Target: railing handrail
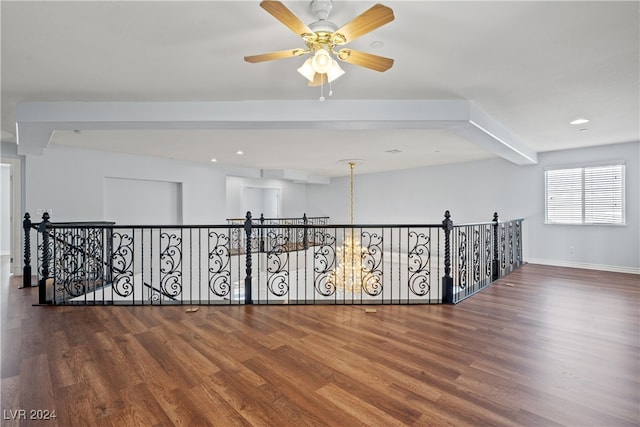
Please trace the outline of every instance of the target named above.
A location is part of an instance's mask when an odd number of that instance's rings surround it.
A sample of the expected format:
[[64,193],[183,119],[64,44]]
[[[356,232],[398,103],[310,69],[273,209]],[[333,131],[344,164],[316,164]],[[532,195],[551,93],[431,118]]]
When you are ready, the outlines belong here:
[[72,226],[84,228],[88,227],[99,226],[103,226],[116,225],[116,222],[110,221],[82,221],[80,222],[49,222],[49,224],[54,224],[60,226]]
[[[201,224],[195,224],[191,225],[185,224],[114,224],[113,225],[103,224],[97,224],[91,227],[99,229],[142,229],[153,228],[176,229],[182,229],[195,228],[199,229],[210,228],[242,228],[243,224],[215,224],[211,225]],[[51,222],[46,226],[53,229],[60,228],[87,228],[87,226],[79,226],[75,227],[66,225],[68,223],[55,223]]]
[[[268,220],[301,220],[304,218],[302,217],[274,217],[276,218],[268,217],[255,217],[257,218],[252,218],[253,221]],[[309,216],[305,217],[309,220],[312,219],[328,219],[331,217],[329,216]],[[242,217],[240,218],[227,218],[226,221],[245,221],[247,217]]]
[[[92,221],[70,222],[55,222],[45,221],[52,226],[54,224],[60,226],[70,226],[85,227],[89,227],[105,225],[107,226],[112,225],[116,225],[116,222],[110,221]],[[39,222],[31,222],[31,229],[37,229],[44,221]]]
[[[312,229],[319,228],[336,228],[340,229],[357,228],[390,228],[394,227],[401,228],[441,228],[442,224],[438,223],[428,224],[265,224],[253,223],[251,228],[260,229],[285,228],[295,228],[293,229],[304,228]],[[94,228],[121,229],[147,229],[151,228],[156,229],[182,229],[233,228],[243,228],[244,224],[238,224],[192,225],[144,225],[140,224],[126,225],[114,224],[116,225],[104,225],[98,224]],[[69,226],[64,223],[48,223],[47,228],[55,229],[58,228],[74,228]],[[78,226],[76,228],[87,228],[84,226]]]
[[[454,227],[474,226],[489,225],[493,225],[497,222],[493,221],[488,221],[486,222],[462,223],[454,223]],[[505,221],[499,220],[497,223],[501,224],[518,221],[524,221],[524,218],[516,218],[518,219],[513,219]]]

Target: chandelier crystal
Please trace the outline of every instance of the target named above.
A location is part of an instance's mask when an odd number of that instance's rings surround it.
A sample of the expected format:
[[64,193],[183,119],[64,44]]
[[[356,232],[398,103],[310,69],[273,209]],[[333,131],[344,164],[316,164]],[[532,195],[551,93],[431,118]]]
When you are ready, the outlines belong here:
[[344,241],[341,247],[338,247],[336,255],[339,262],[337,267],[333,274],[333,281],[338,292],[342,293],[346,296],[352,296],[361,294],[363,286],[363,259],[367,252],[366,249],[361,247],[360,239],[356,237],[353,228],[346,233]]
[[369,283],[372,280],[368,276],[363,260],[368,256],[368,249],[361,247],[360,237],[355,234],[353,227],[353,173],[355,165],[355,161],[349,161],[350,173],[350,222],[351,228],[346,232],[342,246],[337,248],[336,254],[337,266],[335,270],[330,278],[330,282],[334,285],[337,292],[343,294],[345,298],[352,298],[358,295],[362,295],[363,291],[369,294],[373,293],[373,286],[375,282]]

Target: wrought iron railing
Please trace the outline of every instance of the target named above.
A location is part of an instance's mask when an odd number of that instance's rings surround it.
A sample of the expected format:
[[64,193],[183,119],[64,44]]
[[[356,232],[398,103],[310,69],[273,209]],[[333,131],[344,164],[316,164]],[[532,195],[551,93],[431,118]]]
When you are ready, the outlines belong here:
[[522,251],[522,218],[501,223],[496,212],[493,222],[453,225],[451,240],[453,289],[451,300],[446,302],[457,303],[481,290],[494,281],[518,268],[523,264]]
[[[305,214],[301,217],[267,218],[262,214],[256,220],[249,211],[244,218],[231,218],[227,219],[227,223],[231,225],[242,225],[243,227],[248,217],[251,219],[252,227],[260,226],[257,233],[251,234],[253,250],[263,251],[277,242],[270,242],[271,236],[279,236],[286,239],[289,246],[298,248],[304,246],[306,241],[312,239],[312,227],[291,227],[294,226],[308,226],[325,225],[329,224],[329,217],[324,216],[320,217],[309,217]],[[235,249],[242,250],[246,247],[246,239],[247,237],[245,233],[235,233],[233,236]]]
[[[309,217],[305,214],[301,217],[292,217],[272,218],[264,217],[264,213],[259,216],[261,217],[252,217],[252,221],[254,224],[271,225],[324,225],[329,224],[330,217],[326,216]],[[227,224],[245,225],[246,217],[241,218],[227,218]]]
[[412,304],[455,303],[482,289],[494,280],[521,265],[521,220],[499,222],[496,214],[493,222],[461,225],[454,225],[447,210],[444,222],[435,224],[332,225],[325,223],[309,223],[308,218],[296,223],[253,221],[249,212],[243,223],[201,226],[123,226],[110,223],[50,223],[48,213],[40,224],[32,224],[25,214],[25,274],[30,273],[30,230],[38,228],[38,272],[41,304],[125,304],[129,305],[220,304]]

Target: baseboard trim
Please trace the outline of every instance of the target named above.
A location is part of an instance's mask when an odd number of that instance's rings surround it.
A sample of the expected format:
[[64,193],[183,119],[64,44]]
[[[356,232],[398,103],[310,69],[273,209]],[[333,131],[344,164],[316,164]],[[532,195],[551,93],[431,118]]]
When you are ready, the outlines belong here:
[[542,259],[531,258],[527,258],[526,262],[533,264],[540,264],[544,265],[564,267],[585,269],[605,271],[633,274],[640,274],[640,268],[620,266],[606,265],[567,261]]

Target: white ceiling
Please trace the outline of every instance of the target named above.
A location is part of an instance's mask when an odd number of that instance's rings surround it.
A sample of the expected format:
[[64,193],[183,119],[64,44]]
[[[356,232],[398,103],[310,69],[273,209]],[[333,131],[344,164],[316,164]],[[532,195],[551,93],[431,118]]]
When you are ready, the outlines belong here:
[[[351,48],[394,58],[394,66],[384,74],[343,63],[346,74],[335,82],[325,105],[347,100],[468,100],[535,152],[640,140],[639,2],[552,1],[442,1],[382,1],[394,10],[396,20],[347,45]],[[67,1],[1,1],[2,142],[16,142],[16,104],[32,102],[181,102],[286,101],[317,100],[321,89],[308,87],[296,70],[304,60],[297,58],[254,64],[245,63],[242,56],[305,46],[298,37],[259,6],[258,1]],[[340,160],[351,158],[367,160],[358,170],[363,173],[489,158],[497,154],[445,129],[413,129],[396,126],[392,129],[311,129],[131,129],[56,131],[49,143],[205,162],[214,157],[219,161],[211,167],[236,166],[264,169],[292,169],[325,176],[345,175],[347,170]],[[375,2],[335,1],[329,20],[340,26],[370,7]],[[286,1],[286,5],[307,24],[314,20],[308,2]],[[579,127],[568,123],[579,116],[591,121]],[[380,41],[384,46],[375,49],[371,43]]]

